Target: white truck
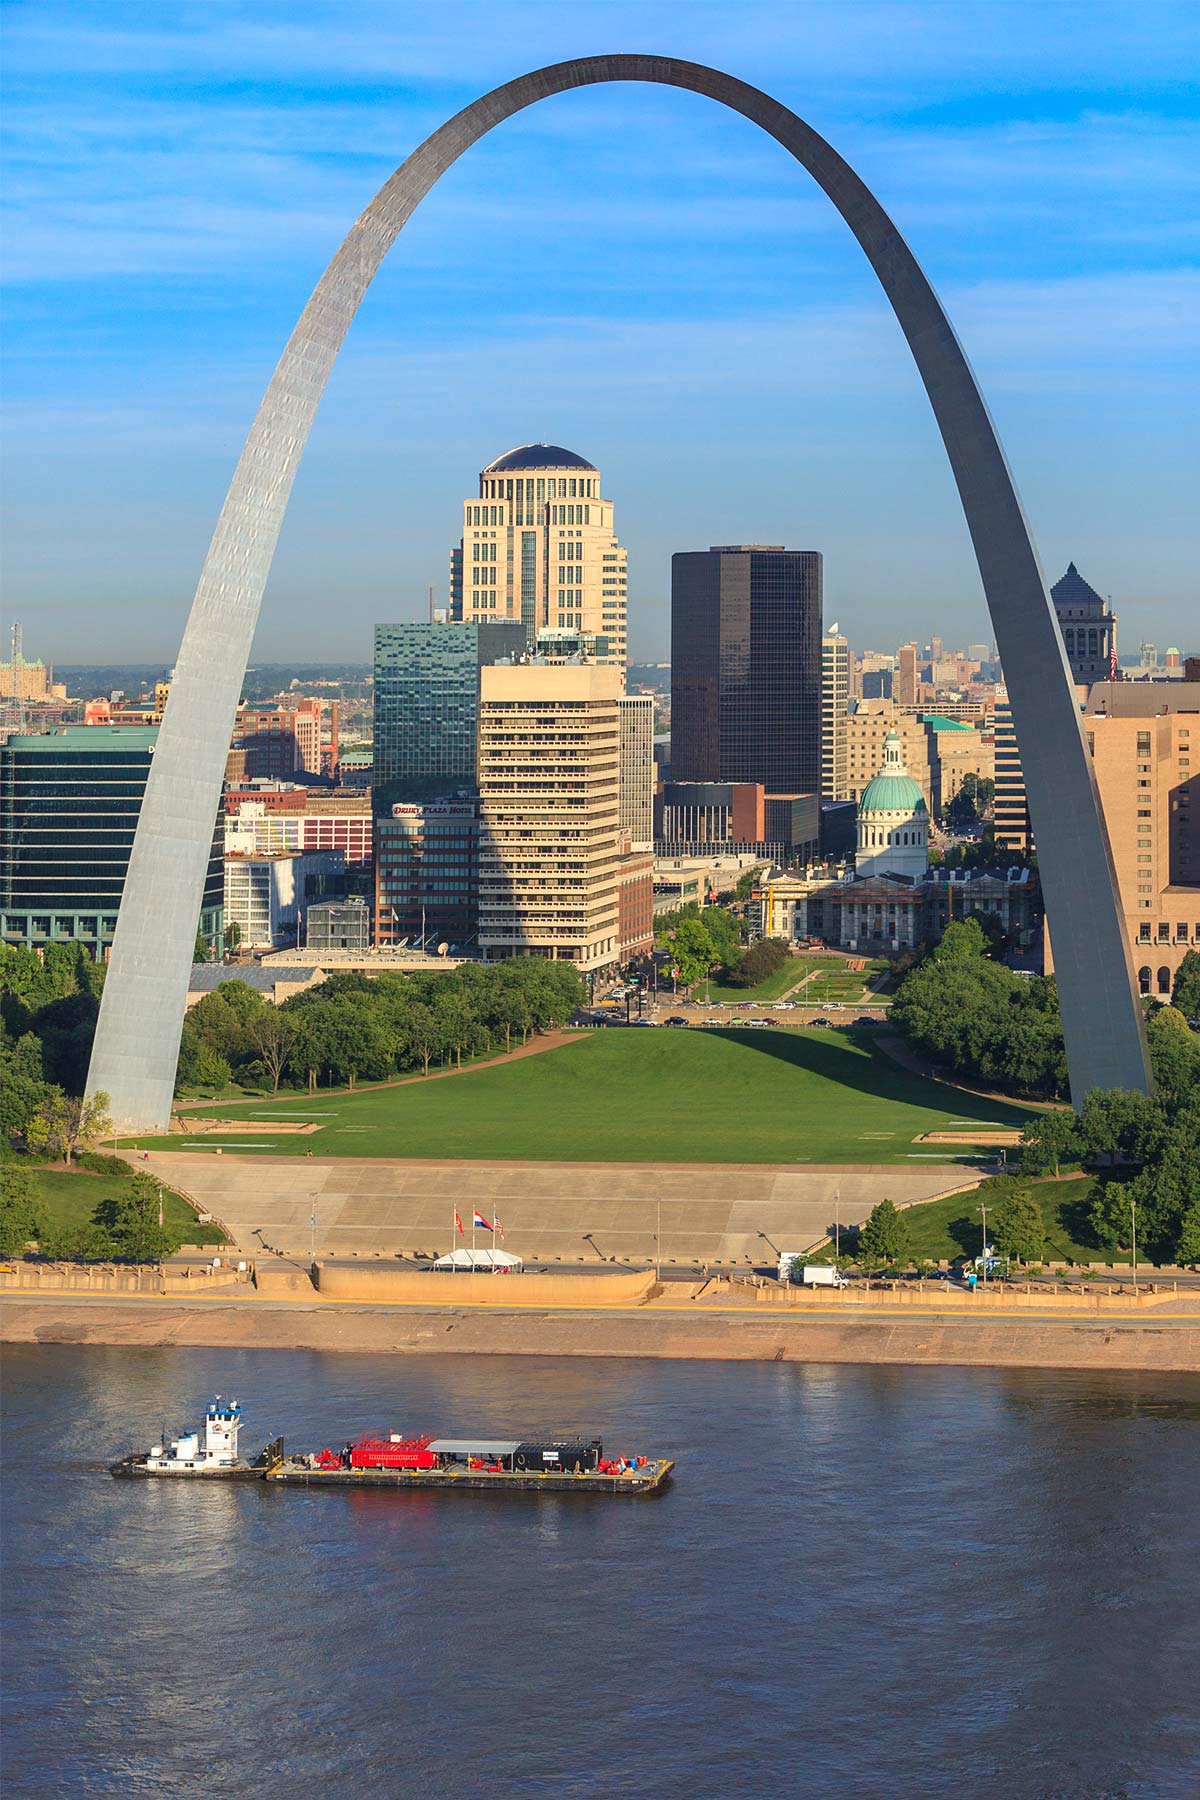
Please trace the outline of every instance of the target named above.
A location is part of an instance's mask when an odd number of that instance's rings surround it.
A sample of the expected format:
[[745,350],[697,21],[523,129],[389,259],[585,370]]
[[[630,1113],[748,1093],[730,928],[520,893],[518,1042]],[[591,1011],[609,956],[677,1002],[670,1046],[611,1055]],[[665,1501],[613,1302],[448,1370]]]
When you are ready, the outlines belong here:
[[833,1265],[805,1264],[803,1253],[781,1253],[778,1266],[778,1279],[784,1283],[798,1282],[806,1286],[825,1286],[841,1288],[849,1285],[846,1277]]

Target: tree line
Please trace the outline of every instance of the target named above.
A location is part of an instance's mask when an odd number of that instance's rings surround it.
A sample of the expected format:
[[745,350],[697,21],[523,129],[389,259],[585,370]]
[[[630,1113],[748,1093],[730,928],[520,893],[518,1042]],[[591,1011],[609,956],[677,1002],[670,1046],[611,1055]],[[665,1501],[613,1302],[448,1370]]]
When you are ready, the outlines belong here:
[[[1077,1114],[1064,1108],[1038,1116],[1024,1131],[1021,1166],[1026,1175],[1058,1174],[1064,1166],[1085,1165],[1095,1173],[1086,1224],[1099,1249],[1131,1250],[1136,1218],[1139,1241],[1156,1261],[1200,1261],[1200,1038],[1187,1021],[1200,1015],[1200,956],[1189,950],[1176,973],[1172,1005],[1147,1004],[1146,1029],[1155,1089],[1153,1098],[1130,1090],[1092,1091]],[[902,978],[890,1019],[925,1055],[954,1073],[1016,1095],[1040,1098],[1065,1097],[1070,1090],[1054,979],[1021,977],[989,958],[985,931],[971,919],[950,924],[941,940]],[[1034,1230],[1031,1213],[1025,1220],[1025,1242]]]
[[990,957],[988,933],[976,918],[950,922],[939,941],[902,978],[889,1014],[893,1025],[931,1060],[955,1074],[1021,1097],[1054,1098],[1067,1094],[1067,1072],[1056,986],[1052,978],[1021,976]]
[[232,1081],[254,1089],[309,1088],[384,1080],[413,1070],[427,1075],[435,1063],[446,1066],[527,1040],[532,1033],[566,1024],[583,1001],[583,983],[573,964],[536,958],[516,958],[489,965],[466,963],[448,973],[337,974],[276,1006],[242,980],[226,980],[191,1009],[184,1023],[175,1092],[225,1088]]

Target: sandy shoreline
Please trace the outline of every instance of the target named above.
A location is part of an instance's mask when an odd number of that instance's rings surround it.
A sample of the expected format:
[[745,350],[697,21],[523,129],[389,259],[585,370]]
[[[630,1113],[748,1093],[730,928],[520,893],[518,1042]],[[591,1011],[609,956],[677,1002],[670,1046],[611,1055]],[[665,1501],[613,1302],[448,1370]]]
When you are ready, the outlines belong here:
[[1200,1372],[1200,1313],[1173,1308],[1146,1319],[960,1318],[931,1310],[902,1317],[763,1316],[748,1309],[556,1311],[293,1304],[180,1303],[173,1300],[11,1295],[0,1301],[0,1343],[297,1349],[371,1353],[577,1356],[1135,1370]]

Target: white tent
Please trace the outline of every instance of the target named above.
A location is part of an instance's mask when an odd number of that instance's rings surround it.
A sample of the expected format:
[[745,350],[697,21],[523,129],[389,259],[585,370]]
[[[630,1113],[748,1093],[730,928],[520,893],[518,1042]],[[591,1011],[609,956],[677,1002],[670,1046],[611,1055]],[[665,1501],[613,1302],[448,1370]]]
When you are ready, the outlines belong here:
[[439,1258],[433,1264],[434,1270],[501,1273],[499,1272],[518,1273],[523,1271],[523,1262],[521,1258],[498,1249],[461,1247]]

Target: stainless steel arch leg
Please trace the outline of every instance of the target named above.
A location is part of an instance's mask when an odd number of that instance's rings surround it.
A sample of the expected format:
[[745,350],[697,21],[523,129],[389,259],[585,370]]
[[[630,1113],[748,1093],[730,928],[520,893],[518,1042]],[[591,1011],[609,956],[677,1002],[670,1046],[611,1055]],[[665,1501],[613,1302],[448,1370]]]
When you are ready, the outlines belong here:
[[779,102],[729,75],[675,59],[630,55],[586,58],[534,71],[487,94],[448,121],[406,160],[358,219],[319,282],[273,374],[231,482],[193,602],[141,812],[111,956],[88,1080],[89,1091],[106,1090],[120,1129],[161,1129],[167,1124],[202,886],[227,750],[260,602],[295,473],[332,364],[366,289],[406,220],[448,167],[489,129],[538,100],[573,88],[615,81],[651,82],[694,91],[730,107],[766,130],[810,172],[844,217],[877,273],[925,382],[959,489],[1006,673],[1054,942],[1072,1093],[1078,1105],[1092,1087],[1150,1088],[1147,1053],[1105,829],[1055,616],[1010,473],[969,365],[936,296],[902,237],[875,198],[831,146]]

